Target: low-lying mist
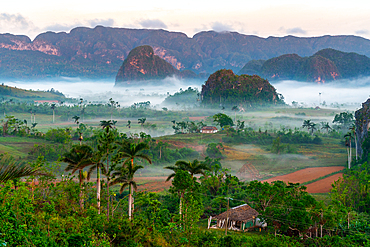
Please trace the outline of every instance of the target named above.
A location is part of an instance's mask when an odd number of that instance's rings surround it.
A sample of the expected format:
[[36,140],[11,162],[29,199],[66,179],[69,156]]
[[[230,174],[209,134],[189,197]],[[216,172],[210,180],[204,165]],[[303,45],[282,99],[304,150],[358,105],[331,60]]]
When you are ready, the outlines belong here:
[[337,107],[344,103],[347,107],[352,105],[354,109],[361,107],[361,103],[365,102],[369,98],[370,92],[370,77],[350,80],[340,80],[322,84],[294,81],[288,81],[272,82],[272,84],[277,90],[277,92],[283,95],[287,104],[291,105],[293,101],[297,102],[301,105],[307,107],[314,107],[323,104],[329,107]]
[[[122,106],[128,106],[134,103],[150,101],[152,105],[160,105],[169,94],[173,94],[181,89],[185,90],[189,87],[200,89],[204,81],[184,80],[180,80],[176,78],[167,78],[156,85],[144,85],[133,86],[133,84],[138,84],[141,82],[133,82],[130,87],[115,87],[115,82],[100,80],[101,81],[83,80],[76,78],[70,78],[62,80],[42,81],[37,82],[17,81],[6,82],[5,85],[15,86],[19,88],[37,90],[48,90],[52,88],[61,92],[68,97],[77,98],[82,98],[90,102],[97,102],[106,103],[111,97]],[[288,81],[272,82],[272,84],[284,97],[287,104],[291,105],[293,101],[298,102],[299,106],[310,107],[314,107],[324,103],[328,107],[338,107],[344,104],[348,107],[353,106],[354,109],[361,107],[361,103],[365,101],[369,97],[370,91],[370,77],[351,80],[341,80],[323,84],[294,81]]]
[[134,103],[150,101],[152,105],[157,105],[162,103],[169,94],[173,94],[181,89],[185,90],[189,87],[200,89],[203,81],[191,80],[180,80],[176,78],[167,78],[161,81],[158,81],[158,85],[145,85],[143,81],[143,85],[132,86],[141,82],[132,82],[130,87],[121,86],[115,87],[115,82],[101,80],[97,81],[87,80],[81,80],[77,78],[76,79],[44,81],[33,82],[21,81],[15,81],[5,82],[4,85],[15,86],[24,89],[28,89],[45,91],[53,88],[63,93],[66,97],[75,98],[82,98],[89,102],[94,102],[107,103],[110,98],[113,98],[113,100],[118,101],[121,106],[129,106]]

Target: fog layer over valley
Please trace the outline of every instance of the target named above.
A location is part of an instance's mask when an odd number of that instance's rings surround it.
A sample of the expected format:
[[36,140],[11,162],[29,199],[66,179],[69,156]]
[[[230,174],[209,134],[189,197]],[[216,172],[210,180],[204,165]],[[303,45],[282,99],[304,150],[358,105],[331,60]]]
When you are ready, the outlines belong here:
[[[189,87],[196,88],[201,92],[201,85],[205,82],[190,80],[179,80],[175,78],[167,78],[162,81],[158,81],[156,85],[145,85],[126,87],[115,87],[114,82],[106,81],[87,81],[76,78],[72,78],[67,80],[30,82],[24,81],[13,81],[5,82],[4,85],[14,86],[25,89],[40,90],[48,90],[52,88],[61,92],[68,97],[77,98],[83,98],[85,101],[106,103],[109,98],[112,98],[120,103],[121,106],[129,106],[134,103],[141,102],[150,101],[152,105],[156,105],[161,104],[168,95],[177,92],[181,89],[185,90]],[[324,84],[319,84],[294,81],[288,81],[272,82],[271,84],[276,88],[277,92],[284,96],[285,103],[292,105],[293,101],[298,102],[298,106],[309,107],[321,106],[331,108],[337,108],[344,104],[346,108],[357,109],[361,107],[361,103],[369,97],[370,87],[370,77],[353,80],[342,80]],[[136,81],[131,84],[135,85]]]
[[362,103],[370,96],[370,77],[367,77],[354,80],[340,80],[324,84],[308,83],[309,82],[287,81],[273,82],[271,83],[276,89],[280,93],[284,96],[284,101],[291,106],[293,101],[298,102],[298,105],[305,107],[311,107],[320,106],[332,108],[341,107],[342,103],[347,108],[354,110],[360,108]]
[[82,98],[87,101],[93,103],[107,103],[109,98],[112,98],[122,106],[129,106],[135,103],[150,101],[152,106],[161,104],[168,95],[173,94],[181,89],[186,89],[189,87],[196,88],[201,91],[202,81],[188,80],[179,80],[175,78],[167,78],[164,80],[157,82],[157,85],[147,85],[133,86],[137,83],[144,83],[142,82],[133,82],[131,87],[115,87],[115,82],[105,81],[93,81],[81,80],[77,78],[72,78],[74,79],[55,81],[39,81],[35,82],[19,81],[14,81],[4,82],[5,85],[14,86],[18,88],[46,91],[52,88],[63,93],[66,97],[75,98]]

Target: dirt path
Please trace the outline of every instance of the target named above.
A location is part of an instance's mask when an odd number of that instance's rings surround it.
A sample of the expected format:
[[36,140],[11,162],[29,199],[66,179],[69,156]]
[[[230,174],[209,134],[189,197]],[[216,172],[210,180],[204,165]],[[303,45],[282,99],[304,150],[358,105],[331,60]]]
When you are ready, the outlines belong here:
[[327,193],[331,191],[332,187],[332,183],[342,177],[343,173],[338,173],[331,176],[318,181],[314,182],[310,184],[306,185],[307,189],[307,192],[312,193]]
[[302,183],[317,179],[326,175],[339,171],[343,170],[345,168],[342,166],[332,166],[330,167],[316,167],[303,169],[292,173],[267,179],[268,180],[263,180],[263,182],[271,182],[279,180],[287,182],[296,183]]

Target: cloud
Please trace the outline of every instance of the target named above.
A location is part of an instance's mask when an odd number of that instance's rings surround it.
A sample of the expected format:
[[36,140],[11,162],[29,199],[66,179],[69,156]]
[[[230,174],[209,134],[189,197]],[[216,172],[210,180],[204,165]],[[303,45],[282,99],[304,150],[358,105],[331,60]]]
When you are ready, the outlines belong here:
[[44,29],[48,31],[60,32],[64,31],[67,32],[76,27],[77,26],[81,26],[81,23],[75,23],[71,24],[55,24],[45,27]]
[[358,35],[362,35],[369,34],[369,31],[365,29],[361,30],[358,30],[354,32]]
[[34,26],[32,22],[26,19],[26,18],[19,14],[12,14],[4,13],[0,13],[0,28],[5,28],[9,30],[10,29],[26,30],[33,27]]
[[80,21],[76,21],[70,24],[65,24],[67,23],[61,24],[56,24],[50,25],[44,28],[45,30],[49,31],[60,32],[64,31],[67,32],[76,27],[86,26],[95,27],[98,25],[107,26],[113,26],[115,22],[114,19],[108,18],[110,19],[91,19]]
[[211,25],[212,30],[219,32],[225,31],[229,31],[233,30],[233,27],[227,24],[222,23],[218,22],[216,22],[212,23],[212,27]]
[[162,21],[158,19],[145,19],[147,20],[142,20],[138,22],[143,28],[167,28],[167,25]]
[[115,23],[114,19],[108,18],[110,19],[97,19],[87,20],[86,22],[92,27],[94,27],[98,25],[106,26],[110,27],[108,26],[113,26]]
[[294,28],[288,29],[285,31],[289,34],[306,34],[307,32],[301,28],[300,27],[296,27]]

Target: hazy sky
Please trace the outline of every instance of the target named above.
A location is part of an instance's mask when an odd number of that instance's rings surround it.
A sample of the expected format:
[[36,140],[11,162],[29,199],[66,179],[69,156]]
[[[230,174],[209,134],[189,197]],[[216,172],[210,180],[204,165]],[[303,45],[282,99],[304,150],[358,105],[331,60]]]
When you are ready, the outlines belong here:
[[237,1],[233,0],[222,1],[218,0],[209,1],[195,0],[180,1],[168,0],[135,0],[131,1],[121,0],[92,1],[82,0],[45,1],[41,0],[19,0],[17,1],[2,1],[0,11],[0,33],[25,34],[33,38],[40,32],[51,31],[70,31],[73,27],[80,26],[94,27],[97,25],[132,28],[156,28],[184,32],[190,37],[202,30],[229,31],[235,31],[246,34],[254,34],[262,37],[291,35],[300,36],[345,35],[358,35],[370,39],[370,1],[349,0],[313,0],[309,1],[289,0],[278,1],[274,0],[261,0],[255,1],[241,0]]

